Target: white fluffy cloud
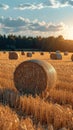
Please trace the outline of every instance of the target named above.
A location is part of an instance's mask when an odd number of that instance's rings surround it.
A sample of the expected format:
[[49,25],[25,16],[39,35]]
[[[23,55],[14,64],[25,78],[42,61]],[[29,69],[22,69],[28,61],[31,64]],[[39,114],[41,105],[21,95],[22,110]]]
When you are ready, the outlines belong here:
[[15,18],[15,19],[11,17],[7,18],[3,17],[0,17],[0,33],[3,32],[1,33],[7,34],[11,34],[11,33],[16,35],[20,34],[21,35],[27,35],[25,36],[30,35],[34,36],[39,35],[44,36],[42,35],[46,36],[50,34],[54,34],[59,33],[64,30],[64,25],[63,23],[57,24],[49,23],[43,22],[45,21],[40,22],[37,20],[31,21],[28,19],[26,19],[22,17]]
[[23,10],[28,9],[32,9],[33,10],[38,9],[42,9],[44,7],[43,3],[35,4],[26,3],[24,4],[17,5],[19,6],[14,8],[15,9]]
[[9,5],[5,4],[1,4],[0,2],[0,9],[2,9],[7,10],[9,7]]
[[[27,3],[23,3],[15,7],[13,8],[15,9],[22,10],[31,9],[29,10],[34,10],[38,9],[39,10],[40,9],[47,8],[51,7],[49,8],[56,8],[69,6],[73,7],[73,0],[41,0],[41,2],[31,3],[33,2]],[[0,4],[0,9],[2,9],[7,10],[9,7],[9,5],[1,3]]]
[[73,8],[73,0],[47,0],[46,2],[46,6],[49,7],[50,6],[56,8],[61,7],[72,6]]
[[30,22],[29,19],[26,19],[22,17],[14,18],[10,17],[6,18],[2,16],[1,18],[0,16],[0,23],[1,23],[6,27],[11,27],[9,28],[13,27],[15,28],[18,27],[25,26]]
[[40,22],[37,20],[31,21],[28,19],[22,18],[24,17],[19,17],[15,19],[11,17],[7,18],[3,17],[0,17],[0,24],[3,29],[4,30],[8,30],[9,31],[10,29],[10,33],[13,29],[13,32],[22,31],[23,30],[24,31],[28,30],[33,31],[48,32],[50,31],[51,33],[53,31],[54,32],[63,30],[63,24],[60,24],[56,25],[52,23],[48,23],[44,22],[45,21]]
[[56,8],[60,7],[73,6],[73,0],[49,0],[51,3],[52,7]]
[[44,0],[46,1],[42,1],[41,3],[27,3],[21,4],[16,7],[13,8],[15,9],[22,10],[29,9],[33,10],[38,9],[49,8],[47,7],[56,8],[69,6],[73,7],[73,0]]

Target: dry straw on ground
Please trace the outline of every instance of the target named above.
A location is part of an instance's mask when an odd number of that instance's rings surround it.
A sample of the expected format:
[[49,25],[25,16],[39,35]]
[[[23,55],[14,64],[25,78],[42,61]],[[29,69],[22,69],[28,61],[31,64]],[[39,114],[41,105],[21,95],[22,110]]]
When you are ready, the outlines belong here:
[[23,62],[16,68],[16,69],[14,73],[14,82],[17,89],[21,92],[29,94],[29,93],[35,95],[35,94],[39,94],[40,93],[46,89],[46,87],[50,88],[54,86],[55,86],[57,78],[57,75],[55,70],[53,66],[50,64],[44,61],[38,60],[28,60]]
[[56,60],[61,60],[62,59],[62,55],[59,53],[51,53],[50,56],[51,59]]
[[66,51],[65,50],[64,55],[68,55],[68,51]]
[[48,127],[48,130],[54,130],[53,125],[50,124]]
[[69,130],[65,128],[65,127],[60,129],[58,130]]
[[15,52],[9,52],[9,59],[12,60],[17,60],[18,58],[18,54]]

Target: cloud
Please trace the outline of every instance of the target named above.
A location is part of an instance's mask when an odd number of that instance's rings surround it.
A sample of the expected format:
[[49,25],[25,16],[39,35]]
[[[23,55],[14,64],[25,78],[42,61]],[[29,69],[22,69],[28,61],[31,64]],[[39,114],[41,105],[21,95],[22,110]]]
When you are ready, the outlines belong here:
[[34,10],[37,9],[42,9],[44,7],[43,3],[35,4],[26,3],[24,4],[17,5],[19,6],[14,8],[15,9],[23,10],[28,9]]
[[23,10],[29,9],[32,10],[38,9],[49,8],[54,8],[65,7],[69,6],[73,7],[73,0],[46,0],[44,1],[40,2],[42,3],[27,3],[21,4],[16,7],[14,7],[14,9]]
[[11,17],[7,18],[3,17],[0,17],[0,31],[1,29],[0,34],[1,32],[1,31],[5,33],[3,34],[12,34],[10,33],[17,35],[18,34],[22,35],[26,34],[26,37],[28,35],[32,35],[33,36],[37,34],[38,31],[38,35],[41,35],[41,37],[43,33],[45,37],[47,35],[45,34],[57,33],[62,32],[60,31],[64,30],[64,24],[63,23],[55,24],[51,23],[47,23],[44,21],[39,22],[38,20],[31,21],[28,19],[26,19],[22,17],[15,18],[15,19]]
[[21,17],[15,18],[17,19],[10,17],[6,18],[2,17],[0,17],[0,21],[4,26],[9,27],[14,27],[27,26],[25,25],[29,23],[29,19],[26,19]]
[[48,0],[47,4],[48,4],[49,7],[49,1],[51,2],[51,7],[55,8],[62,7],[73,6],[73,0],[52,0]]
[[0,2],[0,9],[2,9],[6,10],[10,7],[6,4],[1,4]]

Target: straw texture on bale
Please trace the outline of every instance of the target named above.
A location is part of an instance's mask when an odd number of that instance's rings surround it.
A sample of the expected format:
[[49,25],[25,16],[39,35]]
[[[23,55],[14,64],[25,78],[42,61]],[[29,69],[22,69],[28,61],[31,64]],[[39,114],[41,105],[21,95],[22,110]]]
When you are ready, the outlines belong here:
[[51,59],[56,60],[61,60],[62,59],[62,55],[59,53],[51,53],[50,56]]
[[53,66],[50,64],[44,61],[38,60],[28,60],[23,62],[16,68],[16,69],[14,73],[14,80],[15,86],[17,89],[18,90],[22,93],[25,94],[25,93],[34,95],[37,94],[38,94],[45,90],[47,86],[50,90],[51,87],[55,86],[57,78],[57,75],[55,70]]
[[9,59],[14,60],[18,59],[18,54],[15,52],[9,52]]
[[71,56],[71,60],[73,61],[73,53]]
[[32,53],[28,52],[27,55],[27,57],[32,57]]

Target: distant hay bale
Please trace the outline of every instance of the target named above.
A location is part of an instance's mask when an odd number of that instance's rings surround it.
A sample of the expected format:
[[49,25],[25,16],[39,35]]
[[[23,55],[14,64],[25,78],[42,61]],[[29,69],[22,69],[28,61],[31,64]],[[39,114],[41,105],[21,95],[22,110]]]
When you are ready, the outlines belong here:
[[71,60],[73,61],[73,53],[71,56]]
[[32,54],[35,54],[34,50],[33,52],[32,50]]
[[62,55],[59,53],[51,53],[50,56],[51,59],[56,60],[62,60]]
[[51,53],[50,56],[51,59],[57,59],[56,54],[57,53]]
[[65,50],[64,55],[68,55],[68,51],[66,51]]
[[16,69],[14,73],[14,82],[15,86],[19,92],[26,94],[31,94],[33,95],[38,94],[45,90],[48,86],[49,90],[50,88],[55,86],[57,78],[57,75],[55,70],[53,66],[50,64],[44,61],[38,60],[28,60],[23,62],[16,68]]
[[56,53],[60,53],[59,49],[58,51],[57,49]]
[[40,52],[40,55],[44,55],[44,52]]
[[27,57],[32,57],[32,53],[28,52],[27,55]]
[[12,60],[17,60],[18,58],[18,54],[15,52],[9,52],[9,59]]
[[21,51],[21,55],[25,55],[24,51]]
[[3,51],[4,54],[6,54],[6,51]]

